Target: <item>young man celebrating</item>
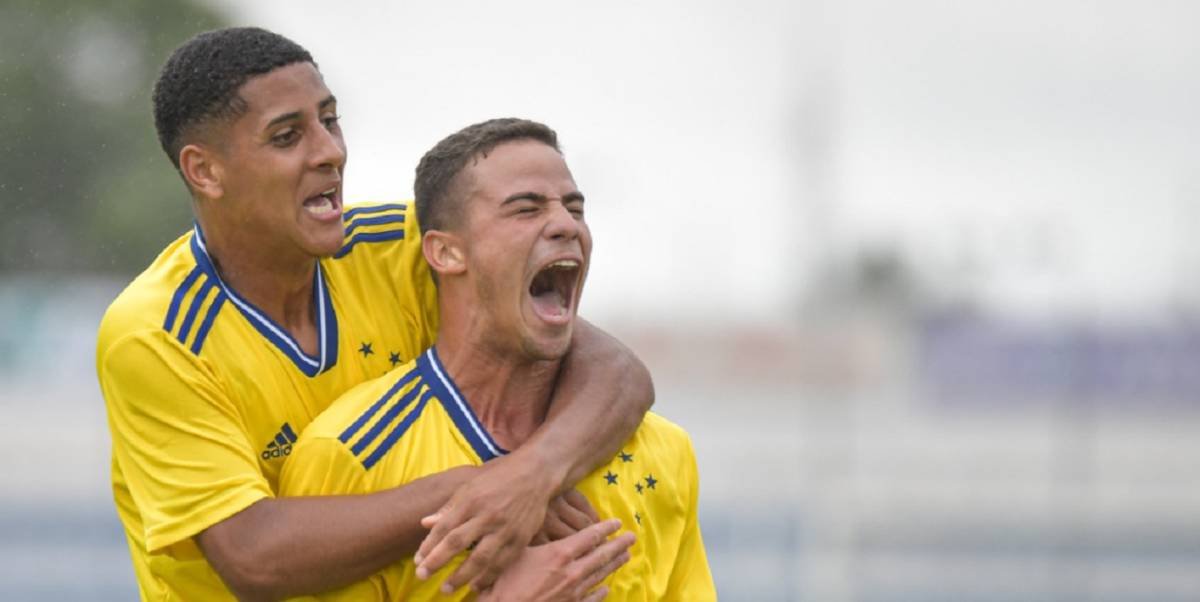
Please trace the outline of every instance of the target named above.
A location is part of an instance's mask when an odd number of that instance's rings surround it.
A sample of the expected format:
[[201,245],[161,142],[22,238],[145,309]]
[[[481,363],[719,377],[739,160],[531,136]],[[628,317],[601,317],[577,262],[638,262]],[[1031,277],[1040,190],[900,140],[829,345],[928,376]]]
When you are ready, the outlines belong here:
[[98,335],[97,367],[112,434],[114,499],[125,530],[143,599],[272,599],[324,590],[360,580],[415,549],[425,533],[418,519],[439,510],[439,527],[429,544],[455,553],[476,544],[459,577],[482,588],[519,555],[542,524],[548,507],[568,507],[558,496],[610,455],[635,428],[653,393],[645,369],[619,344],[590,326],[575,332],[566,364],[557,374],[549,421],[511,461],[481,470],[451,470],[406,488],[353,497],[277,498],[279,472],[300,433],[336,396],[409,360],[432,342],[437,322],[436,294],[423,258],[416,217],[411,204],[364,206],[342,212],[342,176],[347,152],[338,123],[337,104],[307,50],[280,36],[252,27],[202,33],[176,50],[164,67],[154,92],[155,121],[161,144],[191,193],[197,226],[172,244],[112,302]]
[[[560,154],[555,133],[540,123],[502,118],[470,126],[438,143],[419,163],[415,185],[417,209],[424,232],[421,248],[437,279],[441,321],[435,345],[392,373],[357,387],[334,403],[303,432],[280,478],[284,495],[343,493],[365,494],[405,484],[460,465],[480,465],[522,448],[547,418],[556,375],[580,323],[575,316],[589,264],[592,240],[584,218],[584,198]],[[606,580],[610,595],[619,600],[710,600],[716,598],[697,522],[698,475],[690,440],[682,429],[650,413],[612,459],[578,484],[601,516],[618,518],[638,535],[631,560]],[[430,578],[430,569],[456,553],[443,547],[423,546],[415,558],[389,567],[375,577],[328,596],[337,600],[432,599],[456,589],[441,583],[452,567]],[[506,580],[523,578],[516,571],[502,575],[496,588],[511,586]],[[536,545],[517,564],[539,562]],[[602,574],[584,584],[599,583]]]

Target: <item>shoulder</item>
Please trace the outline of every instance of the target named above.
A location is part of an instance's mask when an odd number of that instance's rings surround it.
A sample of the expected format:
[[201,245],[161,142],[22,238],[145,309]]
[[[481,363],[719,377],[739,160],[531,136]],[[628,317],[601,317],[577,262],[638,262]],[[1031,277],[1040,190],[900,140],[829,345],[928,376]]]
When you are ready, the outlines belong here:
[[332,258],[337,260],[358,255],[370,254],[374,251],[398,247],[419,246],[420,232],[416,219],[415,204],[411,200],[386,203],[360,203],[348,206],[343,214],[344,232],[343,246]]
[[199,291],[196,285],[201,275],[189,245],[192,235],[188,233],[175,240],[140,274],[117,296],[107,309],[99,326],[97,342],[98,357],[128,338],[149,339],[165,339],[174,323],[183,321],[178,318],[180,313],[186,314]]
[[692,445],[690,437],[686,431],[680,426],[662,416],[651,411],[646,414],[636,436],[650,443],[660,446],[678,448],[691,454]]
[[400,395],[415,387],[419,376],[415,361],[410,361],[377,378],[359,384],[344,393],[317,416],[301,434],[300,439],[336,439],[345,445],[354,442],[362,432],[368,430],[396,399]]

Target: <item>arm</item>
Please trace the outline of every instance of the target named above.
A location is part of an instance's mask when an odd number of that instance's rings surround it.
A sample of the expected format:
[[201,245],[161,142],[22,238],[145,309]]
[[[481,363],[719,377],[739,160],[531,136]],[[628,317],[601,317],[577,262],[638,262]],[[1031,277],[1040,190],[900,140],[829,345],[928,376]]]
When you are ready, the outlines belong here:
[[653,401],[653,386],[647,369],[627,348],[607,334],[579,318],[572,345],[560,371],[546,423],[514,453],[488,463],[483,473],[456,492],[449,502],[425,523],[433,528],[416,554],[417,576],[425,578],[474,543],[472,554],[446,582],[452,590],[469,583],[477,590],[487,589],[499,573],[518,556],[542,524],[548,503],[596,467],[608,461],[635,430]]
[[[388,562],[412,551],[424,533],[418,519],[443,504],[454,490],[469,479],[470,472],[458,469],[403,489],[374,495],[300,499],[275,499],[257,460],[257,447],[247,439],[238,408],[204,365],[167,333],[125,336],[99,350],[100,380],[108,408],[114,455],[120,465],[146,537],[133,545],[135,556],[170,555],[173,547],[195,541],[228,587],[246,598],[272,598],[295,592],[325,590],[369,575]],[[171,579],[176,575],[155,573],[154,578]]]
[[329,590],[366,577],[412,552],[426,532],[419,524],[420,518],[443,503],[454,489],[468,480],[476,468],[460,467],[413,482],[403,487],[367,495],[330,496],[264,499],[201,532],[196,539],[202,551],[229,588],[242,600],[273,600],[295,595]]

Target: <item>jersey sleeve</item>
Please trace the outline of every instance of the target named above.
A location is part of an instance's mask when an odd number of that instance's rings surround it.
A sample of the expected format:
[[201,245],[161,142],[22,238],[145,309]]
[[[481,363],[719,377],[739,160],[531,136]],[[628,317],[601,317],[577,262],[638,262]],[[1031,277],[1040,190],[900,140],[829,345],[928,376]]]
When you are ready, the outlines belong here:
[[436,288],[422,250],[420,230],[413,201],[396,203],[357,205],[349,208],[344,215],[346,238],[343,246],[332,261],[356,264],[356,273],[364,289],[363,298],[380,300],[379,305],[397,313],[403,321],[406,348],[400,354],[407,362],[434,343],[438,326],[438,308]]
[[108,410],[114,457],[122,470],[132,498],[141,513],[147,550],[151,554],[188,538],[272,494],[234,403],[216,380],[209,366],[164,332],[132,333],[99,350],[98,363],[99,379]]
[[[323,437],[308,437],[302,434],[284,465],[280,477],[280,496],[342,495],[370,493],[362,465],[343,443],[335,438]],[[310,599],[322,602],[356,602],[385,601],[390,599],[384,575],[386,570],[341,588],[320,594]]]
[[306,437],[302,434],[284,465],[280,477],[280,496],[342,495],[369,493],[363,466],[341,441],[335,438],[317,437]]
[[686,440],[686,458],[683,463],[684,473],[690,486],[687,520],[676,559],[669,582],[667,598],[675,600],[716,601],[716,593],[709,567],[698,521],[698,504],[699,476],[694,450],[689,436]]

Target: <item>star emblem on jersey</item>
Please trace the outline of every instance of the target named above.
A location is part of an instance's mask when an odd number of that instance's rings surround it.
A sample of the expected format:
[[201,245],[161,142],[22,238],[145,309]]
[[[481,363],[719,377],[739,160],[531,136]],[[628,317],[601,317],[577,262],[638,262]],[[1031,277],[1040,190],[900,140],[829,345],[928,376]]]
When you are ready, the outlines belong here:
[[609,471],[604,475],[606,482],[610,485],[617,485],[617,475]]
[[372,347],[371,343],[363,342],[360,347],[358,351],[362,354],[364,358],[373,353]]
[[628,463],[633,461],[633,455],[623,451],[619,453],[620,460],[624,463]]
[[639,482],[638,481],[635,485],[636,490],[638,494],[642,494],[644,489],[643,485]]
[[650,489],[655,489],[656,483],[657,485],[658,480],[653,477],[651,473],[645,478],[646,486]]
[[402,362],[399,353],[395,352],[389,352],[389,361],[394,368]]

